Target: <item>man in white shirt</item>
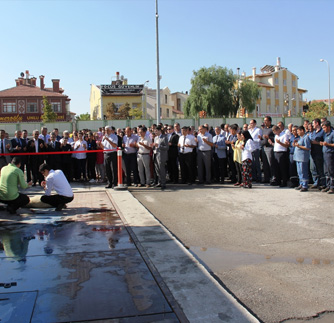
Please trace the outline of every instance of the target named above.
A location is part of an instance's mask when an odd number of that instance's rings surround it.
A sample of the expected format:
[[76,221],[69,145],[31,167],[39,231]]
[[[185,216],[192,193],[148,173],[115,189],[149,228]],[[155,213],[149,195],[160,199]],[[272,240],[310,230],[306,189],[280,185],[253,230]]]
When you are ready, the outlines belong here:
[[179,138],[178,142],[179,152],[179,158],[181,173],[181,183],[183,184],[187,183],[191,186],[195,179],[193,163],[193,150],[197,145],[194,135],[188,134],[190,128],[185,126],[182,129],[182,134]]
[[108,180],[108,184],[105,188],[112,188],[118,185],[117,164],[117,154],[118,138],[115,132],[115,128],[110,126],[106,126],[105,129],[106,132],[101,143],[102,147],[104,151],[104,161],[106,169],[106,175]]
[[255,149],[252,153],[252,181],[255,182],[261,182],[262,180],[261,166],[260,161],[261,143],[262,131],[261,129],[257,127],[257,123],[255,119],[252,119],[249,124],[248,130],[249,132],[252,137],[255,148]]
[[[52,170],[48,164],[44,163],[39,168],[40,173],[44,176],[45,180],[41,184],[45,191],[45,195],[41,196],[41,201],[56,207],[56,211],[62,210],[62,208],[66,207],[66,203],[71,202],[74,198],[72,189],[64,174],[61,170]],[[57,194],[51,195],[52,190],[55,190]]]
[[205,169],[205,178],[206,184],[211,184],[211,152],[213,145],[212,135],[208,131],[207,127],[204,125],[199,126],[199,133],[196,139],[198,144],[197,159],[198,171],[198,176],[199,184],[204,184],[204,180],[203,165]]
[[139,135],[139,139],[136,144],[138,149],[137,160],[140,182],[139,186],[144,186],[146,182],[146,188],[150,187],[151,176],[150,167],[151,156],[150,155],[152,148],[152,142],[151,138],[146,136],[147,130],[148,129],[144,126],[138,130]]
[[274,162],[273,169],[275,180],[273,185],[278,185],[281,187],[287,187],[289,162],[288,149],[290,143],[288,139],[288,135],[284,132],[281,132],[281,130],[278,126],[274,126],[272,129],[275,135],[274,150]]

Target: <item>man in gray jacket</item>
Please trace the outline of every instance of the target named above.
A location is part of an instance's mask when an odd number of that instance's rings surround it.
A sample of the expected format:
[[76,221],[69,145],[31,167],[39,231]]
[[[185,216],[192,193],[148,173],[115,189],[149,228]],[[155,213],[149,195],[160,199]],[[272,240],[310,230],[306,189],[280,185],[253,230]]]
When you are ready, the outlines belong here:
[[169,150],[168,137],[162,132],[162,128],[159,124],[157,127],[155,131],[156,135],[154,139],[153,151],[154,153],[154,165],[157,178],[158,176],[158,180],[156,186],[157,187],[161,187],[161,190],[164,190],[166,187],[166,163],[168,159],[168,148]]

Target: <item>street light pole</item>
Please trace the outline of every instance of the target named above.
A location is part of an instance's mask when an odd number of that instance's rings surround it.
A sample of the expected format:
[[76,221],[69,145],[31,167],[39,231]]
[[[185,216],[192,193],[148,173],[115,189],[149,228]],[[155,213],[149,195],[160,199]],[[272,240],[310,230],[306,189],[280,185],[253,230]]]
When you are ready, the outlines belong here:
[[156,110],[157,120],[157,124],[161,123],[160,122],[160,80],[159,61],[159,44],[158,25],[158,17],[159,19],[158,10],[158,0],[156,0],[156,47],[157,67],[157,80],[156,99],[156,106],[157,112]]
[[328,87],[329,85],[328,91],[329,95],[328,106],[328,116],[330,116],[331,112],[331,107],[330,92],[330,66],[327,60],[323,59],[320,59],[320,62],[326,62],[328,67]]

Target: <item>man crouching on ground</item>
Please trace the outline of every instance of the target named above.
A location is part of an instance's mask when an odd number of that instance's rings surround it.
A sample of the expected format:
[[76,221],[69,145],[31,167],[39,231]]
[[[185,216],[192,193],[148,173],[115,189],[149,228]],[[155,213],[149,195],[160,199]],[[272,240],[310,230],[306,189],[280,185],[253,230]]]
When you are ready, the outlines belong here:
[[[59,211],[66,207],[66,203],[71,202],[74,198],[72,189],[64,174],[61,170],[52,170],[48,164],[45,163],[39,166],[39,172],[44,176],[45,180],[41,184],[45,191],[45,195],[41,196],[41,201],[50,205],[56,207],[56,211]],[[51,195],[51,190],[55,190],[57,194]]]
[[26,183],[24,177],[24,172],[20,169],[21,163],[21,159],[16,156],[12,159],[11,163],[1,169],[0,184],[0,202],[7,204],[7,211],[11,214],[16,214],[17,209],[28,204],[30,200],[28,196],[18,192],[18,184],[23,189],[25,189],[32,185],[32,182]]

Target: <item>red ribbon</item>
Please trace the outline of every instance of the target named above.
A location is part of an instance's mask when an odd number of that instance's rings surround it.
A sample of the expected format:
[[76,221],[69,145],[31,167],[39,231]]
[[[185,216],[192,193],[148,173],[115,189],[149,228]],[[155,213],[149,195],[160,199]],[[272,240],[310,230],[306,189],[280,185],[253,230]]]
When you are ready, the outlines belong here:
[[47,152],[41,152],[35,153],[37,152],[14,153],[10,153],[0,154],[0,156],[18,156],[37,155],[47,155],[64,154],[87,153],[106,152],[118,152],[115,150],[87,150],[83,151],[65,151]]

